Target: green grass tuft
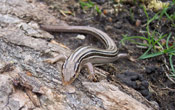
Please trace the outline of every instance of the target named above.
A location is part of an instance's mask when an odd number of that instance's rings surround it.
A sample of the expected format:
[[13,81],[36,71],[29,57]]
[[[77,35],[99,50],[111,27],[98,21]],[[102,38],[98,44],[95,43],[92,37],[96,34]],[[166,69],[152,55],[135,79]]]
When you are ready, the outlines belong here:
[[[175,26],[175,11],[173,14],[169,15],[167,11],[170,8],[175,5],[175,0],[173,0],[172,4],[169,5],[169,7],[163,7],[165,8],[161,11],[157,13],[151,18],[149,16],[147,12],[145,7],[143,7],[144,12],[147,18],[146,29],[146,36],[131,36],[123,35],[123,40],[122,38],[121,42],[124,46],[126,40],[138,45],[147,47],[147,50],[138,58],[141,59],[145,59],[154,57],[162,55],[167,55],[169,58],[169,63],[171,68],[170,73],[171,73],[170,76],[174,78],[175,78],[175,71],[172,58],[175,56],[175,42],[173,38],[172,33],[166,34],[161,33],[157,32],[155,31],[157,30],[151,31],[150,28],[150,23],[151,23],[156,20],[158,21],[162,20],[163,17],[171,23],[171,27],[174,28]],[[164,43],[162,43],[162,39],[163,40],[167,41]],[[139,39],[138,41],[134,39]]]
[[90,0],[86,1],[79,0],[79,3],[82,9],[85,10],[92,8],[94,8],[95,11],[99,14],[103,13],[102,12],[98,5],[94,5],[96,4],[94,3]]

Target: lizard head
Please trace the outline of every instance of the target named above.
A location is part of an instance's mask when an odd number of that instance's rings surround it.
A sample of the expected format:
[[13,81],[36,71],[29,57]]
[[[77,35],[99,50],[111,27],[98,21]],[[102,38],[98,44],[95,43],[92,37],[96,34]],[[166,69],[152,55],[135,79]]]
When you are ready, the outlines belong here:
[[63,85],[68,85],[72,83],[77,77],[79,73],[79,69],[78,66],[75,62],[69,61],[65,61],[64,65],[63,63],[62,72],[62,79]]

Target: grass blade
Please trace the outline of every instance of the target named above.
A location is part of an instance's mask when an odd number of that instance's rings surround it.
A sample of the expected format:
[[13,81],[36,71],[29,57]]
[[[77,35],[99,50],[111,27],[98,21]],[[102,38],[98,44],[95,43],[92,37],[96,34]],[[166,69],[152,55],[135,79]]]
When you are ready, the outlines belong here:
[[145,59],[154,57],[164,54],[164,52],[158,52],[156,53],[149,54],[147,55],[143,55],[140,57],[138,58],[141,59]]
[[173,65],[172,56],[174,55],[169,55],[169,60],[172,72],[173,72],[173,75],[175,75],[175,70]]

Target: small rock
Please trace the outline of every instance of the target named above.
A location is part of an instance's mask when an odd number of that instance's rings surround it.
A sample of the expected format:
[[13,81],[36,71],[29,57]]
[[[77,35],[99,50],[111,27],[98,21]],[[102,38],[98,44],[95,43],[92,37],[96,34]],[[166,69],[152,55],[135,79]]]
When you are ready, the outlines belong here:
[[85,36],[83,35],[78,34],[76,37],[77,39],[84,40],[85,38]]
[[135,24],[137,28],[138,27],[141,25],[141,20],[139,20],[137,19]]

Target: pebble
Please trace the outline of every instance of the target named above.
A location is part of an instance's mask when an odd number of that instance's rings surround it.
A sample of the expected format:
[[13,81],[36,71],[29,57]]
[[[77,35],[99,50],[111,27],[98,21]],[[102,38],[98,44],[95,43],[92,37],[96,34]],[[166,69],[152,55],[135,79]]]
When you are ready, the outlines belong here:
[[138,27],[141,25],[141,20],[137,19],[135,24],[137,28]]
[[79,33],[76,37],[77,39],[84,40],[85,38],[85,36],[80,34]]

